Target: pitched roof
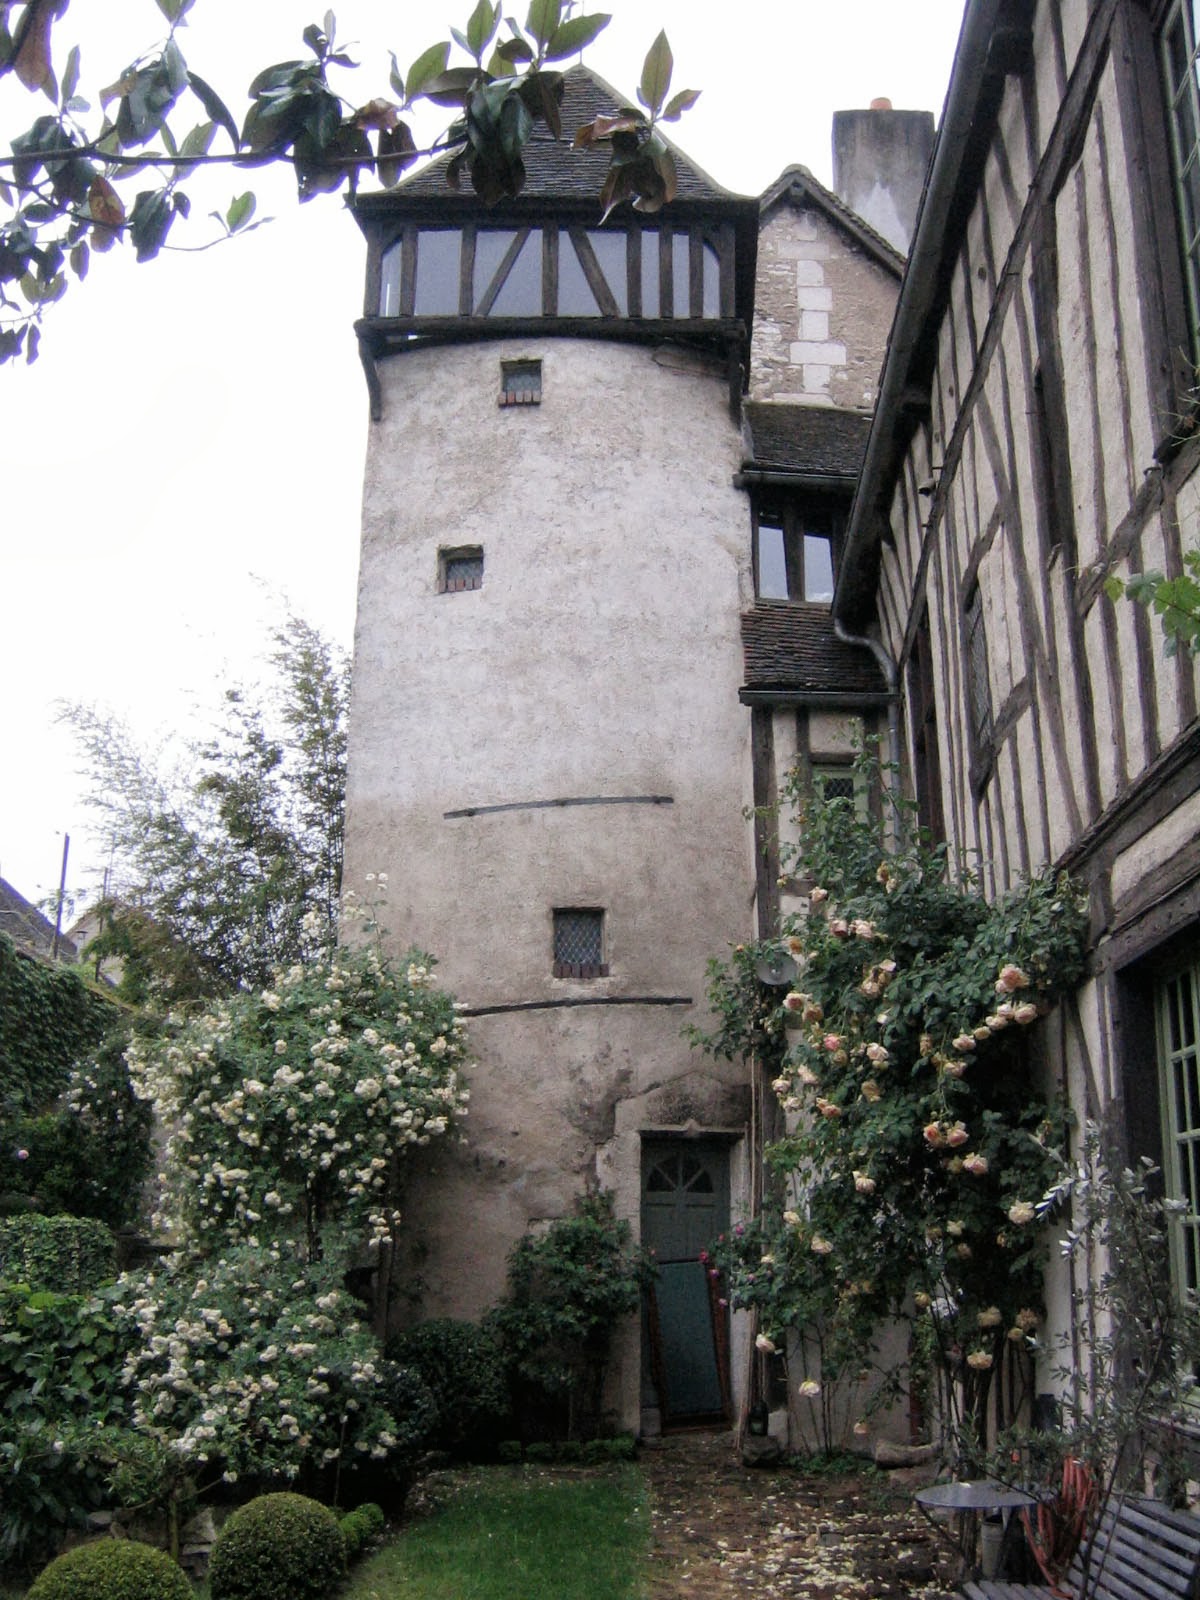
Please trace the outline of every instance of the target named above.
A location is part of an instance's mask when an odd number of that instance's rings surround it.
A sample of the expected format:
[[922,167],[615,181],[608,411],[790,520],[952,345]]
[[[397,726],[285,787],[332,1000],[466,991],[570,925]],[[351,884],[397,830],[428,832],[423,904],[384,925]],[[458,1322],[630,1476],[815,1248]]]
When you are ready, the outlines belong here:
[[868,650],[842,642],[834,633],[831,614],[827,608],[782,601],[759,600],[741,619],[745,680],[744,690],[774,690],[811,695],[813,699],[852,697],[885,697],[887,691],[879,666]]
[[871,425],[871,415],[839,409],[778,401],[745,403],[743,408],[749,451],[744,467],[765,471],[856,478],[860,470]]
[[[20,950],[45,958],[50,957],[54,942],[54,925],[5,880],[0,877],[0,931],[7,935]],[[58,946],[58,959],[71,962],[76,959],[76,946],[66,936],[60,935]]]
[[760,221],[765,222],[771,212],[784,202],[797,206],[811,206],[824,213],[833,224],[852,236],[856,242],[897,278],[903,275],[906,257],[859,215],[843,202],[838,195],[820,183],[805,165],[793,165],[784,169],[780,175],[763,193],[760,199]]
[[[555,142],[542,122],[538,123],[525,151],[526,182],[520,198],[597,199],[608,169],[610,152],[607,145],[576,151],[571,147],[576,128],[600,115],[614,113],[630,102],[585,65],[574,65],[564,75],[564,97],[561,110],[563,139]],[[719,185],[668,140],[675,159],[678,177],[678,200],[697,202],[746,200]],[[405,199],[453,197],[444,173],[451,156],[446,153],[419,169],[388,194]],[[364,194],[364,201],[381,198]],[[470,196],[469,179],[463,192]]]

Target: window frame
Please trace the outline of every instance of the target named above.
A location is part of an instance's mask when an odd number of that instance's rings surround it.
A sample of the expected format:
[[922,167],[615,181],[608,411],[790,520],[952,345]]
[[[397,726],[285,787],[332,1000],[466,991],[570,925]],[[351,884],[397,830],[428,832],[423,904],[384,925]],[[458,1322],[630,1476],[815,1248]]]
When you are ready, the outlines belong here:
[[[439,547],[438,555],[437,592],[441,594],[453,594],[479,591],[483,587],[484,575],[484,551],[482,546]],[[450,569],[455,562],[479,563],[479,571],[472,581],[451,578]]]
[[[1167,1198],[1185,1203],[1188,1212],[1171,1212],[1168,1231],[1172,1279],[1178,1293],[1194,1295],[1200,1290],[1200,949],[1193,947],[1188,954],[1158,974],[1153,988],[1158,1095],[1161,1124],[1163,1182]],[[1170,991],[1186,983],[1191,1029],[1191,1041],[1176,1048],[1170,1038]],[[1190,1092],[1182,1095],[1174,1068],[1189,1069]],[[1180,1099],[1192,1101],[1186,1127],[1180,1122]]]
[[971,780],[977,793],[986,783],[993,767],[995,717],[982,586],[977,572],[968,584],[962,606],[962,625],[964,688],[972,757]]
[[[1155,42],[1170,156],[1173,211],[1180,258],[1185,319],[1189,330],[1193,357],[1200,356],[1200,54],[1189,0],[1166,0],[1155,23]],[[1186,63],[1182,77],[1177,81],[1171,64],[1170,31],[1177,24],[1182,33]],[[1194,210],[1192,238],[1187,237],[1188,192],[1187,177],[1191,173]],[[1190,109],[1192,131],[1189,147],[1184,149],[1186,130],[1180,108],[1185,99]]]
[[[840,543],[845,521],[845,510],[811,498],[793,495],[778,500],[756,499],[752,509],[752,569],[755,599],[760,602],[830,608],[835,586]],[[781,532],[787,595],[763,595],[762,590],[762,534],[764,529]],[[809,598],[806,593],[806,538],[823,540],[828,546],[830,586],[827,598]],[[828,522],[827,528],[812,526],[812,521]]]
[[[552,974],[554,978],[580,981],[589,981],[610,976],[607,945],[608,933],[606,912],[601,906],[555,906],[551,913],[552,931]],[[560,958],[560,919],[573,918],[591,918],[595,920],[597,961],[572,961]]]

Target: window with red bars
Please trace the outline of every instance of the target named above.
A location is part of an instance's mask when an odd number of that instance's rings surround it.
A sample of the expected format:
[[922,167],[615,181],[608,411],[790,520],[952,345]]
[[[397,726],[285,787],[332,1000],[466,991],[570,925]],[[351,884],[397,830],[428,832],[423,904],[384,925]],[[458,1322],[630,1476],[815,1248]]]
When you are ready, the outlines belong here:
[[605,959],[604,938],[604,911],[597,908],[558,908],[553,911],[553,976],[561,978],[589,979],[608,976],[609,968]]
[[484,557],[482,547],[463,547],[454,549],[443,549],[439,551],[438,589],[442,594],[481,589],[483,580]]

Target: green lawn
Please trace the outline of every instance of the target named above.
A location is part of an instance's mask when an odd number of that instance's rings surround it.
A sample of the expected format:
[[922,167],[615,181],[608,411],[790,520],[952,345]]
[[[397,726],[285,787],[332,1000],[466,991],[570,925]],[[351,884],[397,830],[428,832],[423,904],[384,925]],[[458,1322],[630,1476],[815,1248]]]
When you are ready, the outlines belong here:
[[643,1593],[641,1574],[649,1537],[648,1501],[638,1469],[627,1465],[566,1475],[533,1467],[480,1470],[469,1475],[436,1512],[412,1521],[386,1546],[356,1566],[340,1600],[532,1600],[543,1595],[558,1600],[634,1600]]

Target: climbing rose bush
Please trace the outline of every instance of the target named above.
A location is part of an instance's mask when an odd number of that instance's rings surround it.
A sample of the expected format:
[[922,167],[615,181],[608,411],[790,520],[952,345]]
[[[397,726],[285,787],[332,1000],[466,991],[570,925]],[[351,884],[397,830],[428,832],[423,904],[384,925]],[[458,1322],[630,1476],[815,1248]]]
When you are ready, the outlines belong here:
[[465,1056],[465,1030],[452,999],[434,984],[431,959],[414,951],[393,968],[372,948],[340,949],[327,959],[282,971],[269,989],[222,998],[193,1019],[175,1019],[160,1038],[135,1040],[128,1053],[132,1081],[167,1131],[157,1223],[194,1251],[294,1239],[307,1259],[316,1260],[328,1243],[352,1250],[364,1239],[376,1246],[393,1241],[399,1222],[398,1200],[404,1152],[443,1137],[465,1113],[468,1093],[459,1079]]
[[1039,877],[1001,901],[987,902],[971,882],[949,879],[944,852],[917,838],[893,850],[881,825],[843,800],[801,806],[795,871],[813,882],[807,913],[786,920],[772,949],[786,948],[800,969],[790,991],[768,990],[753,976],[754,948],[713,969],[712,999],[721,1024],[708,1045],[726,1055],[752,1047],[769,1072],[784,1131],[767,1150],[777,1183],[761,1220],[719,1242],[715,1269],[727,1272],[733,1304],[758,1308],[764,1334],[782,1345],[790,1328],[819,1356],[823,1380],[859,1373],[884,1320],[914,1313],[925,1321],[944,1370],[956,1379],[966,1415],[978,1419],[1006,1346],[1022,1347],[1041,1319],[1042,1275],[1033,1204],[1056,1174],[1064,1119],[1036,1078],[1035,1026],[1082,973],[1085,909],[1073,886],[1063,878]]

